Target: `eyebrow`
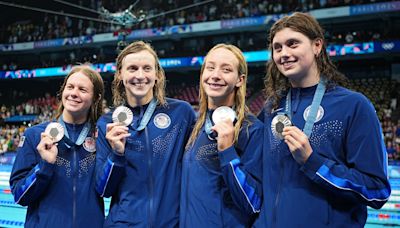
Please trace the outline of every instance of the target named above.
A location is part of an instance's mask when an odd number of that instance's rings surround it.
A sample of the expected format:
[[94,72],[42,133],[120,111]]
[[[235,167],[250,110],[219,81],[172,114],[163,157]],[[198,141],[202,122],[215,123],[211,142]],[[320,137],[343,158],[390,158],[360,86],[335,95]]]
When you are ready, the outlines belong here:
[[[221,66],[228,66],[233,67],[233,64],[229,63],[222,63]],[[210,64],[217,65],[214,61],[207,61],[206,64]]]
[[300,42],[300,39],[296,38],[289,38],[287,39],[283,42],[273,42],[272,45],[278,44],[291,42],[295,41]]

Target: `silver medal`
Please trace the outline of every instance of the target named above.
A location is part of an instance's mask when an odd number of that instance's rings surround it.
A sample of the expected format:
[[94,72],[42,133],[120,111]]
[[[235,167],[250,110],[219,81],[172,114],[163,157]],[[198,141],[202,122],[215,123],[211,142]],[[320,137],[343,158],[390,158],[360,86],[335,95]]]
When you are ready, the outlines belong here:
[[45,133],[50,136],[53,142],[58,142],[63,138],[64,134],[64,128],[60,123],[56,122],[53,122],[48,124],[45,130]]
[[283,135],[282,134],[284,127],[291,126],[292,124],[288,116],[280,114],[274,117],[271,123],[271,128],[272,132],[277,138],[282,139],[283,139]]
[[133,114],[131,110],[128,107],[124,106],[118,106],[114,111],[112,115],[112,119],[114,123],[121,123],[125,126],[127,126],[131,124],[133,120]]
[[236,114],[234,110],[231,108],[227,106],[221,106],[216,109],[215,110],[212,115],[212,121],[216,124],[227,119],[229,119],[233,122],[234,122],[236,118]]

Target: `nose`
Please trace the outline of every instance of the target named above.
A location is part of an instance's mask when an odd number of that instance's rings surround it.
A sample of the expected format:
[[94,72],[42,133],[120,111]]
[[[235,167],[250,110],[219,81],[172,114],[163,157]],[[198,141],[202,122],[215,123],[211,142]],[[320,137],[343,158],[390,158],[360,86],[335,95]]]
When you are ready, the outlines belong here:
[[288,58],[290,54],[288,48],[285,46],[283,46],[281,52],[282,53],[280,53],[282,58]]
[[135,76],[137,79],[143,79],[144,77],[144,70],[142,68],[138,68],[140,69],[137,69]]
[[74,97],[74,98],[78,96],[77,93],[78,95],[79,88],[76,87],[71,90],[70,91],[70,96]]
[[220,78],[220,73],[219,75],[220,69],[217,68],[215,69],[210,73],[211,75],[211,79],[215,81],[219,80]]

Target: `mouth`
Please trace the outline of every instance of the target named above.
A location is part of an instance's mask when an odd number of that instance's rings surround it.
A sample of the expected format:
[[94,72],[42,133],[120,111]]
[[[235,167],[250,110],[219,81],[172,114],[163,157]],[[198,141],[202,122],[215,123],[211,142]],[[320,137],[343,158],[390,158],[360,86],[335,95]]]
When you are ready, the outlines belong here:
[[281,62],[281,65],[286,69],[293,67],[294,63],[298,62],[296,61],[284,61],[286,62]]
[[137,87],[143,87],[149,84],[149,82],[141,81],[140,82],[136,81],[134,81],[130,82],[131,85]]
[[225,87],[225,85],[216,83],[210,83],[206,82],[207,85],[212,89],[219,89],[223,87]]
[[76,100],[66,99],[67,102],[72,104],[76,104],[75,105],[82,103],[81,102]]

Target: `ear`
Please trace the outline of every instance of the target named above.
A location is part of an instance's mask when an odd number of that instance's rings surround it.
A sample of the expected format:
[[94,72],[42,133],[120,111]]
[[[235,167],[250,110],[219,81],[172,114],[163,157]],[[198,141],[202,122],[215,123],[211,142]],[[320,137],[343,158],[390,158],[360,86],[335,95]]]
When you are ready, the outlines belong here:
[[244,74],[241,74],[238,78],[237,82],[235,86],[239,88],[240,87],[243,85],[245,76]]
[[314,40],[313,43],[313,52],[315,56],[319,56],[322,50],[323,44],[323,40],[319,38],[318,38]]

